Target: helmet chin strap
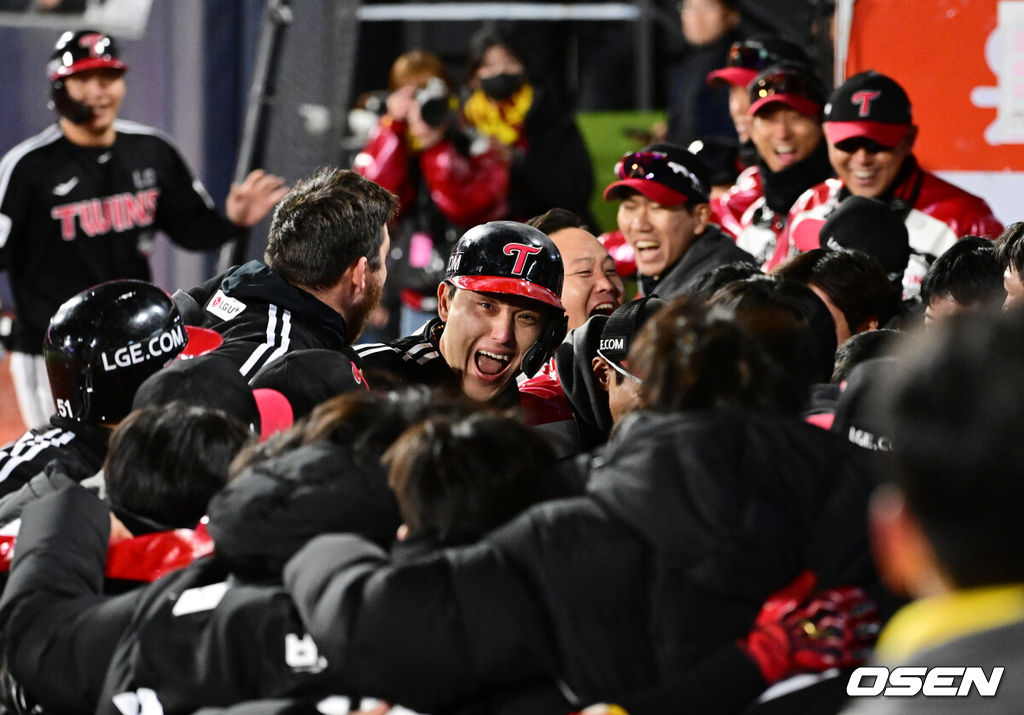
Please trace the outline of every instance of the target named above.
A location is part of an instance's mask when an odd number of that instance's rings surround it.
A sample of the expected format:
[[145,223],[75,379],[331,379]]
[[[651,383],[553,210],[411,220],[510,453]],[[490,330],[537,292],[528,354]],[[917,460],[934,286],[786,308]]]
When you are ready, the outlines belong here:
[[95,115],[93,109],[86,104],[72,99],[69,95],[62,79],[52,81],[50,106],[61,116],[76,124],[83,124],[91,120]]

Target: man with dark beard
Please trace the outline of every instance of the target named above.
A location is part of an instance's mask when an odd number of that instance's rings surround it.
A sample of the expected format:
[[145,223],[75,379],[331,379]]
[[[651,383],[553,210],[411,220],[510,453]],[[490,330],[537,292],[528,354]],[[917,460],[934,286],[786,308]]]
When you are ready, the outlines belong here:
[[396,196],[353,171],[324,168],[311,177],[299,182],[276,208],[263,261],[252,261],[234,268],[185,293],[179,291],[175,300],[187,315],[201,315],[199,324],[218,331],[225,340],[218,353],[234,361],[242,375],[251,378],[264,366],[291,351],[303,349],[344,350],[355,363],[359,360],[347,349],[361,333],[373,308],[379,303],[387,273],[386,260],[391,243],[386,224],[398,206]]

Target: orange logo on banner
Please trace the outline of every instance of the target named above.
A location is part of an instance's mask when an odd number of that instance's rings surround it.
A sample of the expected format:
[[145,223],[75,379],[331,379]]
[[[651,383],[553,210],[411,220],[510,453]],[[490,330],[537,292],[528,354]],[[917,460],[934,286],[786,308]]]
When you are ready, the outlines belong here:
[[[914,121],[920,128],[914,151],[926,169],[946,171],[996,171],[1024,169],[1024,131],[1008,134],[993,125],[997,122],[1000,91],[1009,85],[1017,102],[1024,106],[1024,23],[999,29],[1000,33],[1014,33],[1008,38],[997,35],[999,4],[998,0],[857,0],[855,7],[846,76],[871,68],[892,77],[904,87],[911,99]],[[1001,55],[1005,46],[1021,61],[1007,62]],[[1004,67],[1012,68],[1011,77],[1001,77],[996,73]]]

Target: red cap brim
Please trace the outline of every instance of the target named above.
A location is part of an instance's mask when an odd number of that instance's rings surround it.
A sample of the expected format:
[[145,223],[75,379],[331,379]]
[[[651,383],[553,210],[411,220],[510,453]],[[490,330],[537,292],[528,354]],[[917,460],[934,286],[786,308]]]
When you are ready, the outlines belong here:
[[622,179],[611,184],[603,191],[603,198],[607,201],[625,198],[626,192],[619,189],[632,189],[640,193],[649,199],[663,206],[674,206],[688,202],[689,198],[685,195],[675,191],[657,182],[640,178]]
[[292,406],[283,393],[271,388],[258,388],[253,390],[253,396],[256,402],[260,415],[261,424],[260,435],[260,441],[264,441],[275,434],[289,429],[294,423],[294,415]]
[[49,76],[50,81],[63,77],[69,76],[86,70],[103,68],[123,71],[127,71],[128,67],[125,63],[118,59],[114,58],[87,58],[74,63],[69,66],[61,66]]
[[185,331],[188,337],[188,341],[182,352],[178,355],[178,359],[188,359],[195,358],[215,350],[221,346],[223,342],[222,335],[211,329],[185,325]]
[[895,148],[907,135],[911,125],[866,121],[853,121],[851,122],[825,122],[823,126],[826,137],[831,144],[837,144],[850,139],[859,138],[867,138],[889,148]]
[[708,84],[713,86],[722,83],[746,88],[757,77],[758,73],[756,70],[749,69],[742,67],[726,67],[711,72],[707,75],[706,80]]
[[506,277],[475,275],[452,276],[447,280],[459,288],[476,292],[516,295],[545,303],[560,310],[565,310],[560,298],[550,290],[530,281]]
[[779,103],[791,108],[805,116],[817,118],[821,111],[822,105],[815,101],[798,95],[786,94],[771,94],[752,103],[748,111],[751,116],[764,107],[773,103]]

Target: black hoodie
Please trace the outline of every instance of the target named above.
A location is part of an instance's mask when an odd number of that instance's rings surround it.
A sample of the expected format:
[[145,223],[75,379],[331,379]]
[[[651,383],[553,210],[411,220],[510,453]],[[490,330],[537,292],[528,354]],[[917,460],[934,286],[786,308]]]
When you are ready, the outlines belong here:
[[288,283],[261,261],[251,261],[226,272],[186,292],[204,309],[202,326],[214,329],[224,338],[224,344],[216,350],[237,364],[241,374],[251,379],[263,366],[287,352],[304,349],[329,349],[343,352],[358,365],[358,359],[348,348],[345,318],[308,292]]

